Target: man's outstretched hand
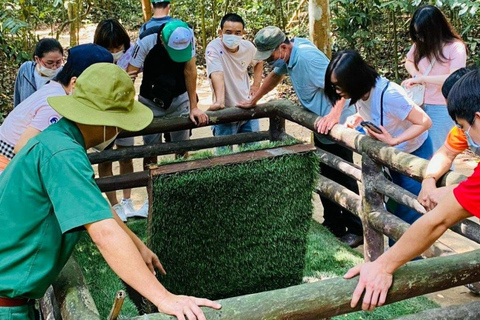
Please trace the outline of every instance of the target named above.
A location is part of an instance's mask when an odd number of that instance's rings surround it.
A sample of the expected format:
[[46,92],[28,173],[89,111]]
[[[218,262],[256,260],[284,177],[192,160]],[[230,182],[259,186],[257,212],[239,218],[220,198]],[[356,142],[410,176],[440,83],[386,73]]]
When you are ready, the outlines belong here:
[[366,310],[373,311],[377,306],[381,306],[385,303],[388,291],[393,282],[393,275],[385,271],[385,268],[380,263],[374,262],[369,262],[360,264],[350,269],[344,276],[344,278],[349,279],[354,277],[360,275],[359,281],[353,294],[350,307],[355,308],[364,291],[365,293],[362,305],[362,310]]

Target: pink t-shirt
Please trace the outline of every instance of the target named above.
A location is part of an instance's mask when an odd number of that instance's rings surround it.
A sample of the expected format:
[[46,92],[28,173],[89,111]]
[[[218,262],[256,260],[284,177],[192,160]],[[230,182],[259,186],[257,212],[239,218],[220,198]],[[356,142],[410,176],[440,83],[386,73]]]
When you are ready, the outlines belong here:
[[[428,76],[433,76],[450,74],[455,70],[466,66],[466,48],[463,42],[457,40],[455,42],[445,45],[443,49],[443,54],[446,59],[446,62],[442,63],[437,60],[434,65]],[[445,105],[446,102],[441,92],[442,85],[437,85],[426,83],[425,98],[424,100],[426,104]],[[418,66],[420,74],[424,74],[431,62],[428,58],[425,57],[420,60]],[[407,60],[413,63],[414,59],[415,43],[407,54]]]

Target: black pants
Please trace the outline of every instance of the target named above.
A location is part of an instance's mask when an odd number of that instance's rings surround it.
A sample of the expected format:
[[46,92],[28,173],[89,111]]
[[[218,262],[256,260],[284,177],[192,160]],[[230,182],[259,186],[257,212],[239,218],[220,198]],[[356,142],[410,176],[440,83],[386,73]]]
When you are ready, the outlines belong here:
[[[358,235],[363,235],[363,230],[361,220],[355,215],[324,196],[319,196],[324,209],[324,220],[323,225],[329,229],[337,237],[343,236],[346,232]],[[356,180],[344,174],[333,168],[321,163],[320,165],[321,173],[324,177],[328,178],[346,187],[350,190],[358,194],[358,186]],[[353,152],[346,148],[337,144],[325,144],[319,141],[315,134],[314,142],[316,147],[340,157],[345,160],[353,163]]]

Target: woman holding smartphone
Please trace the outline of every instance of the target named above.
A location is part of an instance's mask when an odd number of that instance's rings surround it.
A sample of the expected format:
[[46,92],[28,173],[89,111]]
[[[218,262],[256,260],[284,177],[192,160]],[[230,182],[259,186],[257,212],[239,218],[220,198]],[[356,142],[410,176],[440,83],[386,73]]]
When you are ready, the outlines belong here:
[[[355,105],[357,110],[356,114],[348,118],[345,124],[349,127],[355,128],[363,121],[368,121],[381,129],[383,133],[376,133],[374,128],[367,123],[364,127],[368,135],[400,150],[428,160],[433,154],[432,144],[427,131],[432,124],[427,114],[408,97],[402,87],[380,76],[373,67],[367,64],[355,50],[345,50],[338,53],[328,65],[325,78],[325,93],[332,103],[341,98],[351,99],[350,103]],[[417,196],[421,188],[421,183],[394,171],[390,171],[394,182]],[[418,213],[404,206],[399,205],[393,212],[398,217],[411,224],[420,217]]]

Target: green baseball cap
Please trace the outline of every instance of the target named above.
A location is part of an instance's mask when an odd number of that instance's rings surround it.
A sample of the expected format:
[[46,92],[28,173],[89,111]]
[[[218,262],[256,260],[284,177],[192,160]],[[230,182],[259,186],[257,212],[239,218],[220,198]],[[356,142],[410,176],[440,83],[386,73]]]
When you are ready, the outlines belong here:
[[254,38],[254,42],[256,46],[257,50],[254,59],[259,61],[268,59],[276,48],[284,42],[286,38],[285,34],[282,32],[280,28],[273,26],[268,26],[258,31]]
[[125,71],[113,63],[96,63],[86,69],[78,78],[72,95],[51,97],[47,98],[49,105],[64,117],[77,123],[89,125],[99,125],[117,127],[129,131],[138,131],[146,127],[152,122],[153,114],[149,108],[135,100],[135,89],[132,81]]
[[194,35],[188,24],[180,20],[174,20],[166,23],[161,32],[161,38],[170,57],[174,61],[180,63],[190,61],[194,55],[195,57]]
[[172,2],[169,0],[151,0],[151,3],[159,3],[168,2]]

